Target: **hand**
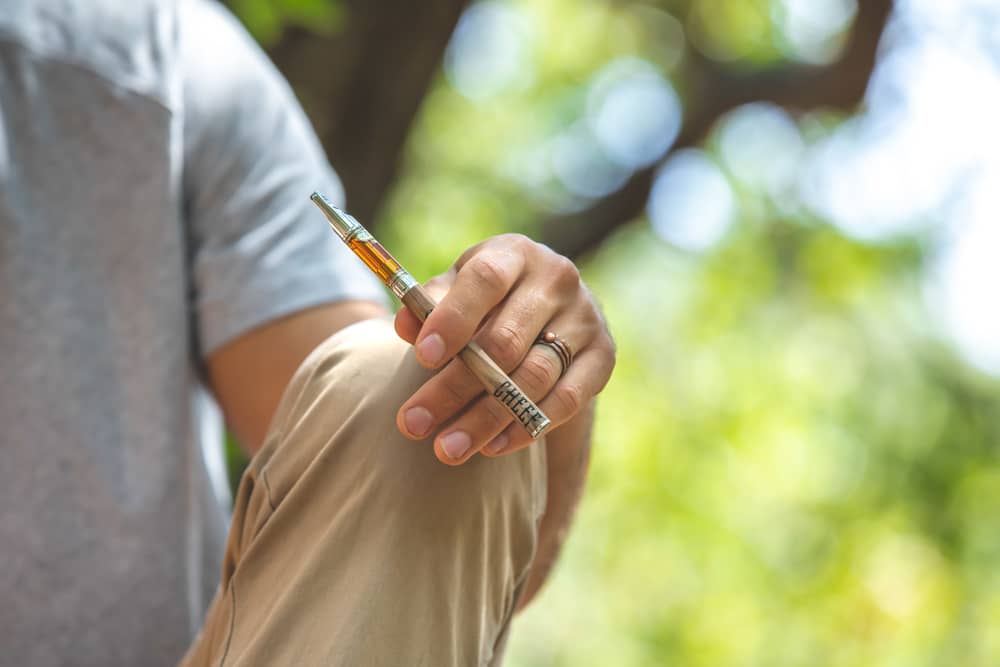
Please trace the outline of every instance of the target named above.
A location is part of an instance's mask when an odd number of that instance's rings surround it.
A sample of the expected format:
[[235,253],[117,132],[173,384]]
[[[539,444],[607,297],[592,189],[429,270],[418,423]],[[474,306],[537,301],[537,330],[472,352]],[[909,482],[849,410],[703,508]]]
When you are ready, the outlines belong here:
[[[405,308],[400,310],[394,322],[398,335],[415,346],[417,359],[428,368],[442,368],[404,403],[397,415],[397,426],[407,438],[423,439],[435,432],[434,450],[440,461],[454,465],[463,463],[479,450],[488,457],[513,452],[532,443],[531,437],[493,397],[485,394],[482,384],[455,355],[474,338],[551,420],[550,430],[573,419],[607,383],[615,363],[615,347],[599,309],[572,261],[521,235],[507,234],[489,239],[465,251],[448,272],[427,282],[427,288],[439,303],[423,324]],[[548,346],[535,344],[540,332],[553,331],[566,342],[575,356],[571,365],[561,377],[562,366],[558,354]]]

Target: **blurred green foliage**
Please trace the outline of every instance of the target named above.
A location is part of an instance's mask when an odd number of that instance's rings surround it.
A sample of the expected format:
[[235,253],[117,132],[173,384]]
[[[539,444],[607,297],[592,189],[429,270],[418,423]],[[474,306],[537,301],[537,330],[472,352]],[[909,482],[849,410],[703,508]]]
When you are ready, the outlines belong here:
[[303,27],[322,34],[333,34],[341,25],[343,17],[340,4],[329,0],[226,0],[226,4],[236,13],[252,35],[264,46],[270,46],[275,42],[285,27],[291,25]]
[[[603,305],[620,349],[617,371],[599,402],[591,483],[560,565],[538,601],[516,620],[509,655],[511,665],[855,666],[992,665],[1000,663],[1000,530],[999,383],[968,370],[935,336],[920,293],[926,247],[920,237],[866,246],[802,209],[730,175],[739,217],[722,240],[701,253],[687,253],[658,238],[645,218],[627,225],[580,263],[586,280]],[[406,167],[380,222],[380,237],[421,280],[443,271],[464,248],[489,235],[515,229],[535,236],[551,202],[561,201],[557,183],[534,177],[537,148],[582,116],[589,82],[600,68],[619,56],[644,57],[669,77],[676,57],[642,3],[522,0],[512,4],[531,18],[530,72],[489,100],[470,102],[441,77],[429,95],[411,139]],[[753,64],[782,58],[771,2],[663,3],[708,54]],[[803,134],[813,142],[836,124],[827,121]],[[704,148],[716,160],[718,147],[711,137]]]

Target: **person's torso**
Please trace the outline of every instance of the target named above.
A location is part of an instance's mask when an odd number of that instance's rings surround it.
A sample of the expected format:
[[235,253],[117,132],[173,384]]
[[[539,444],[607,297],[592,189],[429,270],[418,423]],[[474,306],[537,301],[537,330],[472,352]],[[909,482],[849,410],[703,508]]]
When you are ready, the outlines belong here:
[[181,103],[174,54],[176,14],[172,3],[132,0],[8,0],[0,14],[0,563],[0,663],[24,665],[159,665],[177,660],[192,637],[217,577],[225,524],[206,475],[198,438],[211,439],[211,409],[200,392],[192,345],[186,241],[180,201]]

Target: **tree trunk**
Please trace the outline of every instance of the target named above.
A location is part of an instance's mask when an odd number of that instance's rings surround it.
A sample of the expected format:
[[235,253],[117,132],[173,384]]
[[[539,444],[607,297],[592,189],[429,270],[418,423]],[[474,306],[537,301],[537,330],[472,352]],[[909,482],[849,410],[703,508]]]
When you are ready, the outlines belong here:
[[467,0],[425,0],[413,3],[407,0],[341,0],[346,22],[334,38],[320,36],[299,28],[288,27],[269,55],[295,88],[345,186],[351,212],[368,226],[376,224],[378,209],[396,177],[405,142],[422,101],[436,75],[450,37]]

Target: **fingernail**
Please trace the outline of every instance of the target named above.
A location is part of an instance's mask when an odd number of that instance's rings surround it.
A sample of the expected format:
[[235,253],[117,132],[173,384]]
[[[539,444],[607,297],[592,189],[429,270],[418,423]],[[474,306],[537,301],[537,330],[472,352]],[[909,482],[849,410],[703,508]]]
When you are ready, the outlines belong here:
[[416,347],[416,353],[424,362],[435,367],[440,362],[444,355],[445,351],[445,345],[443,340],[439,334],[432,333],[421,341]]
[[443,450],[448,457],[454,460],[460,459],[467,451],[471,445],[469,435],[462,431],[454,431],[442,437],[440,443]]
[[433,417],[428,410],[419,406],[408,409],[404,414],[404,423],[408,433],[414,436],[420,437],[426,434],[431,426]]
[[503,450],[507,446],[509,439],[507,435],[502,433],[496,437],[486,446],[486,450],[491,454],[496,454]]

